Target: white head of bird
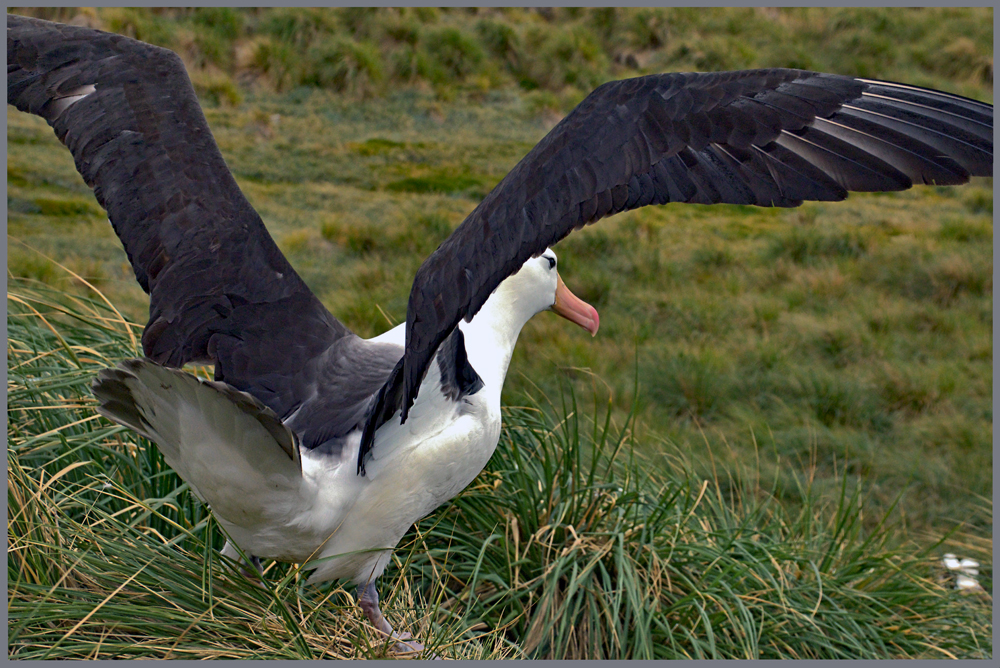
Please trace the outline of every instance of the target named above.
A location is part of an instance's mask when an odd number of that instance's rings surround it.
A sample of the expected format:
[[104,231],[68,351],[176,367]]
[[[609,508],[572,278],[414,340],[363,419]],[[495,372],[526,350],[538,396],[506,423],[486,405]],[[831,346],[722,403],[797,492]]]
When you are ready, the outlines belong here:
[[565,284],[558,272],[556,254],[549,248],[539,255],[526,261],[522,267],[499,285],[494,296],[504,304],[504,310],[509,320],[506,324],[513,331],[518,331],[530,318],[544,310],[551,310],[595,335],[599,327],[599,315],[595,308],[573,294]]

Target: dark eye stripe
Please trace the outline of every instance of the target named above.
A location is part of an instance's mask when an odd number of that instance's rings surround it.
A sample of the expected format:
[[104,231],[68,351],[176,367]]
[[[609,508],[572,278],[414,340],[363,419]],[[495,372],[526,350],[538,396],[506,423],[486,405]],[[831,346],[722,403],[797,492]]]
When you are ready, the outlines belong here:
[[556,260],[554,257],[548,256],[543,256],[544,258],[548,260],[550,269],[554,268],[556,265]]

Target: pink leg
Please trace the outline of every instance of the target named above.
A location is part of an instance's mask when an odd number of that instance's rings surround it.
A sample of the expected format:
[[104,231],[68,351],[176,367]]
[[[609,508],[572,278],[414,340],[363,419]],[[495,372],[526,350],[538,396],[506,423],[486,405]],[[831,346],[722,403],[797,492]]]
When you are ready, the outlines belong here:
[[375,584],[371,582],[363,587],[359,586],[357,598],[359,606],[373,626],[388,638],[397,640],[393,648],[396,653],[407,653],[424,651],[424,647],[421,643],[411,640],[412,636],[407,632],[395,633],[390,625],[383,615],[378,604],[378,596]]

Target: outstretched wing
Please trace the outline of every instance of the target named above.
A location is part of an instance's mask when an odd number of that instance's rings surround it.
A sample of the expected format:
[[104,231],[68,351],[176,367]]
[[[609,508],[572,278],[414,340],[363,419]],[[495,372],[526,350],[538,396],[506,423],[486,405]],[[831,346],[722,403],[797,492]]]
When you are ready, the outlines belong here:
[[[193,361],[215,362],[216,378],[255,395],[283,417],[299,406],[303,396],[312,396],[322,371],[321,358],[338,340],[356,337],[327,311],[287,262],[233,178],[211,134],[181,60],[174,52],[113,34],[7,14],[8,103],[46,119],[75,158],[76,167],[103,206],[125,248],[139,284],[151,295],[150,317],[142,338],[144,354],[154,361],[176,368]],[[351,399],[366,402],[392,368],[393,358],[363,396]],[[327,410],[335,415],[342,408],[358,411],[332,401]]]
[[960,185],[972,175],[992,175],[993,158],[993,106],[946,93],[904,85],[787,69],[749,71],[653,75],[603,84],[575,108],[516,166],[418,270],[409,298],[403,370],[392,376],[405,385],[401,403],[404,420],[435,351],[462,318],[471,319],[499,284],[530,258],[582,226],[621,211],[667,202],[720,203],[791,207],[806,201],[843,200],[849,191],[905,190],[915,183]]

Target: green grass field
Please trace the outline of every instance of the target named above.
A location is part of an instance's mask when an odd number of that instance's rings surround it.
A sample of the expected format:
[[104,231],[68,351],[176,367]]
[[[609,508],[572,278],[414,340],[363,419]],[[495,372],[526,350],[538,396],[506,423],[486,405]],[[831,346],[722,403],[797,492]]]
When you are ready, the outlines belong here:
[[[558,575],[545,585],[551,554],[527,559],[540,570],[523,581],[464,572],[442,591],[429,582],[435,559],[414,546],[391,579],[430,630],[467,639],[460,652],[549,656],[712,656],[772,656],[809,656],[787,636],[805,633],[771,617],[754,627],[754,594],[737,587],[726,605],[706,611],[699,580],[653,595],[679,544],[708,564],[730,530],[749,541],[757,530],[803,563],[814,563],[794,550],[831,550],[840,540],[838,517],[857,529],[856,562],[913,563],[922,588],[935,591],[926,560],[948,549],[992,561],[992,179],[957,188],[920,188],[786,210],[672,204],[623,214],[572,235],[556,247],[566,284],[601,311],[602,329],[596,339],[545,313],[523,331],[503,395],[506,406],[529,406],[571,393],[587,402],[575,419],[587,424],[607,406],[613,434],[624,428],[646,475],[642,494],[684,488],[676,507],[638,504],[636,513],[682,513],[705,479],[718,501],[711,513],[655,524],[674,538],[650,535],[660,566],[638,558],[634,596],[602,624],[596,611],[585,641],[565,629],[543,639],[546,623],[572,599]],[[419,264],[555,121],[600,81],[655,71],[794,66],[915,83],[986,100],[992,99],[992,10],[558,10],[254,11],[108,10],[82,12],[91,23],[175,48],[187,60],[218,144],[241,186],[294,266],[334,314],[362,336],[374,335],[403,320],[410,283]],[[74,274],[97,287],[131,321],[145,323],[148,304],[102,211],[45,122],[8,108],[8,277],[13,295],[40,283],[67,295],[94,295]],[[67,442],[39,447],[34,439],[70,432],[34,420],[59,405],[49,394],[9,414],[9,468],[18,493],[48,507],[42,515],[79,534],[48,535],[42,521],[23,530],[44,533],[42,553],[68,564],[95,520],[63,485],[85,487],[105,513],[145,504],[171,520],[129,514],[104,524],[135,536],[136,551],[102,579],[89,574],[76,584],[98,602],[129,576],[130,560],[177,537],[198,584],[214,572],[199,555],[219,539],[191,499],[173,504],[188,514],[182,523],[163,509],[179,483],[162,472],[163,489],[152,495],[140,478],[161,473],[155,461],[137,467],[115,502],[90,489],[101,467],[90,463],[41,494],[45,481],[75,460],[101,462],[135,441],[101,421],[80,437],[101,456]],[[435,547],[455,570],[510,566],[518,559],[479,551],[493,531],[510,541],[512,518],[531,514],[506,485],[511,459],[551,447],[554,459],[574,449],[520,440],[513,428],[476,489],[430,519],[471,535],[450,558],[443,533]],[[11,587],[26,635],[10,647],[20,657],[96,652],[111,621],[90,629],[85,650],[66,639],[52,649],[62,626],[44,632],[31,613],[66,601],[45,599],[62,575],[35,557],[9,557]],[[72,422],[91,417],[83,376],[128,354],[119,338],[105,350],[75,330],[66,347],[48,335],[15,343],[16,316],[8,320],[8,371],[24,391],[62,376],[26,360],[52,346],[67,351],[102,350],[73,369]],[[322,646],[322,634],[300,631],[275,608],[274,639],[295,657]],[[919,655],[890,639],[832,625],[814,627],[841,641],[863,635],[886,656]],[[985,651],[954,628],[936,628],[923,638],[940,647],[952,636],[963,657]],[[591,558],[597,541],[581,543],[578,569],[602,563],[614,583],[624,563]],[[175,633],[204,610],[202,595],[185,589]],[[638,600],[657,612],[653,635],[636,639]],[[234,628],[220,629],[216,651],[238,653]],[[850,590],[858,582],[820,558],[837,585]],[[315,593],[295,599],[325,620],[330,623]],[[876,613],[849,606],[862,628],[874,628]],[[722,640],[721,630],[738,618],[747,636]],[[625,547],[644,519],[615,528]],[[487,641],[460,625],[473,618],[490,629]],[[608,601],[582,595],[581,610],[597,610]],[[461,600],[462,618],[432,606]],[[769,610],[813,609],[778,598]],[[814,518],[830,532],[811,535],[802,518]],[[530,419],[514,410],[508,420],[530,432]],[[544,538],[573,552],[565,531]],[[68,22],[77,10],[40,13]],[[361,651],[356,638],[333,653]],[[505,510],[479,516],[493,499]],[[475,528],[453,524],[473,513]],[[297,579],[280,584],[298,597]],[[544,523],[521,532],[526,542]]]

